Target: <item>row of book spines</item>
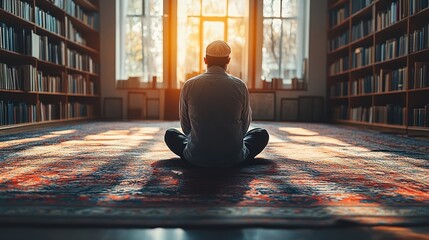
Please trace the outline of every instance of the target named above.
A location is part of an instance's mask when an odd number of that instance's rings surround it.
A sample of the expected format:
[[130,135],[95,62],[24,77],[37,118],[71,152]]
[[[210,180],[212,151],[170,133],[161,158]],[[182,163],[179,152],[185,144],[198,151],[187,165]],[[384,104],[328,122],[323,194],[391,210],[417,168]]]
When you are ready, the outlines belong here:
[[[398,38],[386,40],[387,42],[376,45],[375,50],[375,61],[378,62],[384,61],[396,58],[408,54],[408,39],[407,35],[403,35]],[[352,53],[352,68],[358,67],[372,63],[373,47],[363,47],[355,49]],[[332,64],[339,64],[341,65],[346,63],[345,59],[348,56],[344,56],[337,61]],[[333,70],[337,69],[341,71],[346,70],[348,66],[344,66],[343,68],[334,67]],[[331,73],[335,73],[338,71],[331,71]]]
[[[390,8],[388,8],[384,11],[377,12],[377,30],[381,30],[402,19],[409,15],[412,15],[420,11],[429,7],[429,0],[399,0],[399,5],[396,0],[391,3]],[[330,13],[330,26],[331,28],[337,25],[347,19],[349,15],[347,4],[344,8],[340,8]],[[356,8],[351,10],[353,14],[363,8]],[[370,4],[362,6],[365,7]]]
[[371,47],[364,47],[356,48],[352,53],[352,68],[356,68],[372,64],[373,60],[374,51],[374,47],[370,46]]
[[68,81],[66,86],[63,82],[61,76],[56,76],[46,75],[41,71],[37,71],[37,69],[31,65],[11,66],[1,63],[0,64],[0,89],[11,90],[21,90],[35,92],[48,92],[53,93],[58,92],[63,92],[83,94],[94,94],[94,82],[88,80],[82,75],[68,75]]
[[386,42],[376,45],[376,62],[379,62],[388,60],[408,54],[408,37],[407,35],[403,35],[398,38],[386,40]]
[[349,57],[347,56],[346,56],[339,58],[339,59],[331,64],[329,69],[330,75],[332,75],[343,72],[349,69]]
[[411,112],[410,117],[409,123],[413,125],[413,126],[422,127],[429,127],[429,103],[422,108],[413,108]]
[[[90,13],[85,11],[77,4],[72,0],[68,0],[67,3],[64,1],[54,0],[50,0],[54,5],[65,11],[72,16],[75,17],[94,29],[98,29],[98,13]],[[0,7],[5,10],[11,13],[28,21],[33,21],[33,9],[32,5],[24,1],[18,0],[0,0]],[[62,22],[53,16],[47,11],[42,10],[36,6],[36,16],[35,20],[36,24],[43,24],[42,27],[49,23],[49,21],[55,20],[55,21]],[[61,23],[57,23],[59,27]],[[49,27],[48,30],[53,31]]]
[[73,16],[77,18],[86,24],[94,29],[98,29],[98,25],[99,18],[97,13],[90,13],[86,12],[77,4],[72,0],[69,0],[65,5],[65,11],[72,16]]
[[349,10],[348,5],[346,5],[341,8],[336,9],[330,12],[330,27],[333,27],[341,23],[349,17]]
[[[380,70],[380,74],[376,75],[375,81],[372,75],[357,79],[351,82],[350,89],[350,95],[356,95],[367,94],[375,92],[377,93],[393,91],[404,90],[407,88],[407,83],[406,78],[407,72],[407,68],[402,68],[395,70]],[[331,97],[348,96],[348,81],[341,81],[336,84],[331,86]]]
[[330,51],[332,51],[340,47],[347,45],[349,42],[349,33],[347,30],[340,35],[330,40]]
[[13,124],[37,122],[43,121],[65,119],[84,117],[90,117],[94,116],[94,106],[91,104],[75,102],[71,103],[61,103],[61,102],[53,104],[40,102],[36,104],[28,104],[24,102],[16,102],[6,101],[0,100],[0,125],[9,125]]
[[66,18],[65,29],[65,34],[66,38],[72,41],[80,44],[87,45],[87,41],[82,35],[74,26],[71,21]]
[[355,13],[364,8],[370,5],[373,1],[374,0],[352,0],[352,13]]
[[333,97],[339,97],[348,96],[348,83],[347,81],[343,81],[330,86],[330,96]]
[[354,121],[365,122],[370,122],[370,108],[366,107],[353,107],[355,108],[350,108],[350,112],[349,119]]
[[77,51],[71,49],[67,49],[68,61],[68,67],[69,67],[80,70],[89,72],[95,74],[98,72],[98,67],[90,56],[83,54],[82,54]]
[[409,0],[409,11],[410,15],[414,14],[424,9],[429,7],[429,0]]
[[412,68],[411,69],[411,76],[413,76],[412,82],[411,80],[410,82],[410,88],[414,89],[423,88],[429,87],[429,63],[421,62],[416,62]]
[[48,12],[44,11],[44,10],[37,7],[36,8],[35,19],[35,23],[39,26],[46,29],[47,30],[55,33],[59,35],[63,35],[62,27],[61,24],[62,24],[60,20],[53,16]]
[[33,8],[29,3],[19,0],[0,0],[0,8],[8,12],[24,19],[28,21],[32,21],[33,17]]
[[419,51],[425,49],[429,47],[429,24],[427,24],[427,25],[418,30],[416,30],[412,33],[410,35],[410,51],[413,52]]
[[351,95],[358,95],[372,93],[373,91],[373,83],[374,79],[373,76],[366,76],[366,77],[358,79],[354,81],[352,81],[351,86]]
[[385,11],[381,11],[377,13],[377,30],[381,30],[399,21],[404,18],[408,15],[408,1],[410,0],[403,0],[395,1],[397,0],[393,1],[392,1],[390,5]]
[[68,93],[88,94],[94,94],[95,90],[94,89],[94,82],[92,81],[88,81],[81,75],[69,75],[68,78],[68,85],[67,83],[68,89]]
[[360,107],[350,108],[344,105],[333,107],[331,114],[332,119],[339,120],[348,120],[361,121],[364,119],[365,122],[374,123],[388,124],[399,125],[404,125],[406,121],[406,108],[400,105],[389,104],[385,106]]
[[366,36],[372,32],[373,32],[374,28],[374,22],[372,18],[369,18],[371,19],[361,21],[358,23],[352,26],[352,33],[351,31],[352,37],[352,41],[355,41],[365,36]]
[[65,44],[63,41],[59,42],[54,42],[46,36],[40,36],[32,32],[31,37],[31,48],[32,52],[31,55],[41,60],[48,61],[54,63],[58,65],[65,65]]

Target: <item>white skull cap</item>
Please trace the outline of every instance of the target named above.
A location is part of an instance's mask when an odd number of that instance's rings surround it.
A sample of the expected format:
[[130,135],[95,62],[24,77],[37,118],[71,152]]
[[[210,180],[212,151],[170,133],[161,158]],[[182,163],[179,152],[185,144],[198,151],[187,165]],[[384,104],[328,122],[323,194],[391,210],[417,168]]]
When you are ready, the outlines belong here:
[[231,51],[231,49],[229,45],[225,42],[221,40],[216,40],[209,44],[206,49],[206,54],[207,56],[218,57],[227,57],[230,55]]

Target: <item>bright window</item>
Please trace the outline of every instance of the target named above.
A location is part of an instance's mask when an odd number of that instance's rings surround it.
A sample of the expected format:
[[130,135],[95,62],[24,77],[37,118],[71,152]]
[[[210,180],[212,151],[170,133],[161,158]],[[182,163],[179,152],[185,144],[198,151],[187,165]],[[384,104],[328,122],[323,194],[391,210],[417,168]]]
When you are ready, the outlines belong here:
[[224,40],[230,45],[232,50],[230,63],[227,71],[231,74],[241,78],[246,82],[247,70],[247,60],[246,55],[248,46],[247,45],[247,5],[248,0],[178,0],[178,37],[177,42],[178,46],[177,77],[177,86],[182,86],[185,81],[194,76],[204,72],[206,67],[203,61],[206,46],[211,42],[215,40]]
[[116,66],[117,80],[131,80],[140,82],[137,87],[152,87],[153,78],[157,77],[158,87],[181,87],[186,80],[205,71],[206,66],[203,61],[206,46],[213,40],[223,40],[228,42],[232,49],[231,58],[227,71],[231,74],[240,78],[251,87],[262,88],[262,80],[270,81],[274,78],[283,78],[283,85],[288,85],[294,77],[302,78],[302,64],[307,54],[306,34],[308,29],[306,22],[307,0],[264,0],[260,1],[238,0],[116,0],[117,6]]
[[283,84],[287,85],[291,83],[291,78],[297,77],[301,77],[301,67],[305,53],[305,15],[304,13],[306,1],[300,0],[263,0],[263,36],[262,59],[262,80],[270,81],[274,78],[279,78],[283,79]]
[[163,76],[163,0],[120,0],[118,5],[119,11],[118,18],[119,22],[118,35],[118,57],[117,78],[124,80],[131,78],[139,78],[141,83],[152,81],[152,77],[156,77],[158,82],[162,82]]

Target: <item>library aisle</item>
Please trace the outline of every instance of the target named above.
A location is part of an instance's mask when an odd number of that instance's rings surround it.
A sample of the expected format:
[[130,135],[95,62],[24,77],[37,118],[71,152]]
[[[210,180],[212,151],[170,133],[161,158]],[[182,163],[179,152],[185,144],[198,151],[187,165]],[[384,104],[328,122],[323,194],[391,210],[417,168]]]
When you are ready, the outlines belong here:
[[174,227],[287,227],[390,226],[419,226],[429,223],[429,144],[428,140],[361,130],[354,128],[321,124],[258,122],[251,126],[266,128],[270,134],[270,141],[266,149],[253,163],[228,170],[224,169],[206,170],[187,166],[168,150],[163,141],[163,134],[168,127],[179,127],[179,122],[92,122],[40,129],[33,132],[0,135],[0,223],[9,225],[36,224],[40,226],[57,226]]

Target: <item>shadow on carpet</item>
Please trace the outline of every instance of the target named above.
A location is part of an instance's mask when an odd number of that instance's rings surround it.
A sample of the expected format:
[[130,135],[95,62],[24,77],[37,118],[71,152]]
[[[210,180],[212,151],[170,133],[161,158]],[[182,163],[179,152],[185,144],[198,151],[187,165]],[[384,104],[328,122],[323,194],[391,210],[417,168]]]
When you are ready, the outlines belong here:
[[369,225],[427,225],[429,221],[429,171],[428,142],[416,139],[367,131],[359,131],[329,125],[293,123],[254,123],[254,127],[267,128],[270,134],[270,142],[267,148],[253,163],[229,169],[204,169],[192,167],[185,164],[168,151],[162,140],[164,131],[170,127],[179,127],[178,122],[96,122],[83,124],[47,128],[37,132],[16,134],[0,137],[0,222],[5,225],[30,225],[176,227],[315,227]]

